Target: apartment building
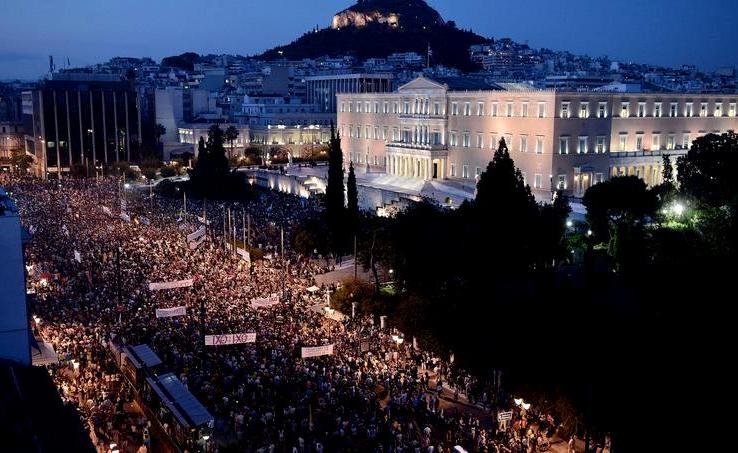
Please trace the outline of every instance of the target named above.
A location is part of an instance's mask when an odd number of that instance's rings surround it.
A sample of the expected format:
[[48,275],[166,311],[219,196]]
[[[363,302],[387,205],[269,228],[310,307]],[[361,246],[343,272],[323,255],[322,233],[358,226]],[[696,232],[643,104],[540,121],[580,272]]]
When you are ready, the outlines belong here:
[[504,137],[514,161],[538,199],[549,199],[553,191],[561,189],[571,196],[581,197],[590,186],[612,176],[632,174],[641,177],[650,185],[660,184],[664,153],[675,157],[685,153],[694,138],[710,133],[721,133],[738,129],[736,106],[738,95],[713,94],[627,93],[496,90],[462,91],[420,76],[392,93],[350,93],[337,95],[337,123],[342,136],[345,156],[356,164],[366,165],[374,170],[410,178],[453,180],[461,184],[474,185],[492,157],[500,139]]

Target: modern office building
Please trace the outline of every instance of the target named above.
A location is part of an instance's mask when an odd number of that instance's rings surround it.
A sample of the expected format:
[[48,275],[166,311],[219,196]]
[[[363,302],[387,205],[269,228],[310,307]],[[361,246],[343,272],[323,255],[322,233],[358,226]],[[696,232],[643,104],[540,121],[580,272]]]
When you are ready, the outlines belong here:
[[710,133],[721,133],[738,129],[736,106],[738,94],[621,93],[494,90],[461,90],[421,77],[390,93],[349,93],[336,95],[339,108],[337,123],[343,138],[343,150],[348,159],[380,172],[412,178],[451,180],[464,185],[473,185],[492,157],[500,139],[504,138],[516,165],[537,197],[549,201],[553,190],[562,189],[570,196],[581,197],[591,185],[617,175],[638,175],[650,185],[661,183],[663,154],[673,155],[672,164],[678,155],[685,154],[694,138]]
[[31,128],[25,132],[33,135],[33,152],[35,156],[37,175],[61,177],[75,165],[109,164],[137,156],[140,145],[141,119],[138,106],[138,95],[133,86],[116,75],[59,73],[43,83],[29,94],[30,102],[23,101],[24,115]]
[[347,74],[342,74],[311,76],[305,78],[306,90],[306,104],[316,104],[320,106],[320,111],[326,113],[337,113],[336,94],[354,93],[366,93],[371,94],[392,92],[394,88],[392,83],[394,78],[392,74]]

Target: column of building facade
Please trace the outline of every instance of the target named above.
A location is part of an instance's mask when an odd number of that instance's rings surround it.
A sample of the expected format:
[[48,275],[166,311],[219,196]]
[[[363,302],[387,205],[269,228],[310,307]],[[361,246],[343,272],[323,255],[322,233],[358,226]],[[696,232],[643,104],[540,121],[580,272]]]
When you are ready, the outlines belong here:
[[72,165],[73,161],[71,139],[71,126],[69,104],[69,94],[68,90],[65,90],[66,117],[67,131],[67,138],[68,160],[70,171],[71,172]]
[[56,94],[56,90],[52,91],[53,99],[54,114],[55,132],[55,145],[57,161],[57,176],[60,181],[61,179],[61,172],[60,149],[59,143],[58,122],[57,99]]

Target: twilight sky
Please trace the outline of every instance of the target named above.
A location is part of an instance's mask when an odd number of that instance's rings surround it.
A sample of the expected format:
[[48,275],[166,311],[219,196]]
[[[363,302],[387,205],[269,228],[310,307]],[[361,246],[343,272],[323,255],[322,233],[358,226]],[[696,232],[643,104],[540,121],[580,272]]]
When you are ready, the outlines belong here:
[[[105,61],[114,56],[147,56],[156,59],[184,52],[251,54],[291,41],[315,25],[327,27],[334,13],[350,5],[354,0],[6,0],[0,0],[0,80],[12,78],[38,78],[48,68],[48,55],[53,55],[58,67],[69,58],[73,67]],[[428,0],[446,20],[455,20],[459,28],[470,28],[482,35],[495,38],[508,37],[535,47],[544,47],[595,56],[608,55],[614,59],[674,66],[691,63],[708,70],[723,66],[738,66],[738,0],[462,0]]]

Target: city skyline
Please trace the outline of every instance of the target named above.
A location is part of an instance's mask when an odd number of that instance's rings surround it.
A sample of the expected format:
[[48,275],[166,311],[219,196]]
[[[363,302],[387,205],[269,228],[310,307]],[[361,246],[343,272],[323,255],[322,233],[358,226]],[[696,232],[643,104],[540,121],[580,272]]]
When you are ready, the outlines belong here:
[[[333,14],[351,5],[351,0],[325,0],[318,6],[292,0],[277,0],[265,6],[228,0],[221,3],[217,11],[204,10],[191,0],[157,2],[154,6],[140,1],[102,5],[86,0],[60,2],[59,14],[46,14],[44,2],[4,0],[6,10],[18,9],[14,13],[5,15],[0,21],[9,36],[22,36],[21,40],[7,39],[0,46],[0,79],[35,79],[43,75],[48,67],[48,56],[53,55],[59,68],[69,59],[72,67],[81,67],[105,61],[114,56],[150,57],[156,59],[185,52],[252,55],[293,40],[312,27],[327,27]],[[527,42],[534,48],[548,48],[593,56],[607,55],[616,60],[675,67],[690,63],[705,71],[738,64],[738,56],[729,47],[729,43],[738,40],[738,29],[730,26],[731,10],[738,12],[738,5],[728,0],[710,0],[711,7],[686,0],[657,0],[644,4],[629,0],[594,5],[583,0],[570,1],[565,5],[553,5],[542,0],[530,0],[502,6],[499,2],[469,1],[467,8],[437,0],[427,2],[446,19],[455,21],[459,27],[496,39],[507,37],[519,42]],[[560,31],[563,22],[568,22],[573,31],[579,23],[587,22],[581,33]],[[91,23],[85,16],[94,16],[97,20]],[[292,14],[283,18],[287,7]]]

